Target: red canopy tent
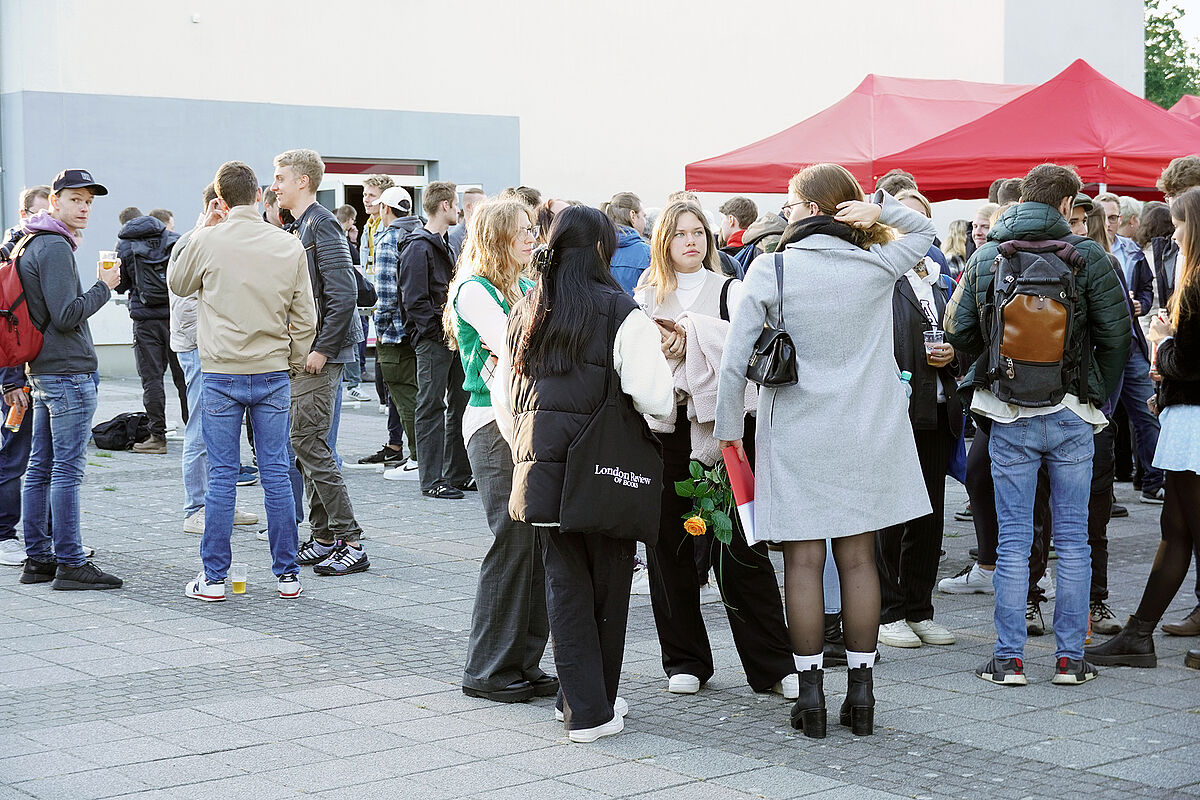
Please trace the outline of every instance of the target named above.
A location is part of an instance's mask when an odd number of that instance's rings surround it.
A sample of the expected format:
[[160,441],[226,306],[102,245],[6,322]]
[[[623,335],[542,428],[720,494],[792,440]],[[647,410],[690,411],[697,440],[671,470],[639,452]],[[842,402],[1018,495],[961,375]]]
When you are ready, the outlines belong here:
[[1178,102],[1169,109],[1170,113],[1178,115],[1198,124],[1200,124],[1200,97],[1193,95],[1183,95]]
[[900,150],[975,119],[1030,90],[1031,86],[994,84],[961,81],[895,78],[868,74],[853,92],[832,106],[779,133],[723,155],[688,164],[685,168],[685,188],[696,191],[785,193],[787,182],[795,172],[809,164],[830,161],[846,166],[866,188],[874,186],[877,156]]
[[923,193],[931,200],[983,197],[994,178],[1021,176],[1038,163],[1049,162],[1075,166],[1085,183],[1106,184],[1109,191],[1146,197],[1162,197],[1153,188],[1161,172],[1172,158],[1200,151],[1200,128],[1115,84],[1082,60],[1077,60],[1058,75],[1007,104],[952,131],[877,160],[877,174],[898,166],[913,173]]

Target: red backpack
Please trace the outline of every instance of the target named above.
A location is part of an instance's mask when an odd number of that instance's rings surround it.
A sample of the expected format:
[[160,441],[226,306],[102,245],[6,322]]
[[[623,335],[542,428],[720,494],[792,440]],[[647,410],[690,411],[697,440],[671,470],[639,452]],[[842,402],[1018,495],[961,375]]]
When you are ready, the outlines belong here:
[[17,267],[18,258],[29,243],[39,233],[31,233],[25,235],[13,248],[10,255],[0,250],[0,367],[14,367],[23,366],[37,357],[43,345],[43,334],[31,318]]

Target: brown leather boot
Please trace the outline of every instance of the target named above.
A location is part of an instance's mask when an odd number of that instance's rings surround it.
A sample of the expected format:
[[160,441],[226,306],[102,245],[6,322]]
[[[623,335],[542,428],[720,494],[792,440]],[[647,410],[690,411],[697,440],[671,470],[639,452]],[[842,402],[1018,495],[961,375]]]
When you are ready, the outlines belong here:
[[1176,636],[1196,636],[1200,635],[1200,605],[1197,605],[1184,619],[1177,623],[1166,624],[1162,626],[1163,632]]

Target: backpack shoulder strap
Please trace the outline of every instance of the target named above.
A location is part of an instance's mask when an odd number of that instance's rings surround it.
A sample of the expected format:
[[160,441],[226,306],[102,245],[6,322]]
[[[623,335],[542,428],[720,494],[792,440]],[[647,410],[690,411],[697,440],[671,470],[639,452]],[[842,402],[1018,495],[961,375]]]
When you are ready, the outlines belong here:
[[722,285],[720,293],[720,318],[726,322],[730,321],[730,314],[728,304],[728,296],[731,284],[736,279],[732,278],[727,278]]

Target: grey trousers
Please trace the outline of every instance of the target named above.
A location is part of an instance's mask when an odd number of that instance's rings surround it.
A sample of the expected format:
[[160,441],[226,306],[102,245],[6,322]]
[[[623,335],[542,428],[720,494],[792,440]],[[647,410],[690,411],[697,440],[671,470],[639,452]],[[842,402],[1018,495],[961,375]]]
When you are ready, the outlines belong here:
[[304,480],[306,497],[309,507],[309,516],[314,538],[323,539],[342,539],[353,542],[360,540],[362,531],[356,520],[346,487],[328,442],[336,394],[340,389],[343,364],[327,364],[318,374],[302,372],[291,374],[291,420],[290,439],[299,470]]
[[512,489],[513,467],[510,449],[493,421],[473,434],[466,448],[494,542],[482,561],[475,601],[463,685],[475,689],[495,692],[519,680],[535,681],[545,674],[539,665],[549,637],[546,603],[545,578],[537,528],[511,519],[508,503]]
[[460,356],[440,341],[421,339],[416,342],[417,395],[415,417],[420,486],[423,492],[445,484],[461,486],[473,477],[462,437],[462,420],[469,398],[468,393],[463,389],[464,373]]

